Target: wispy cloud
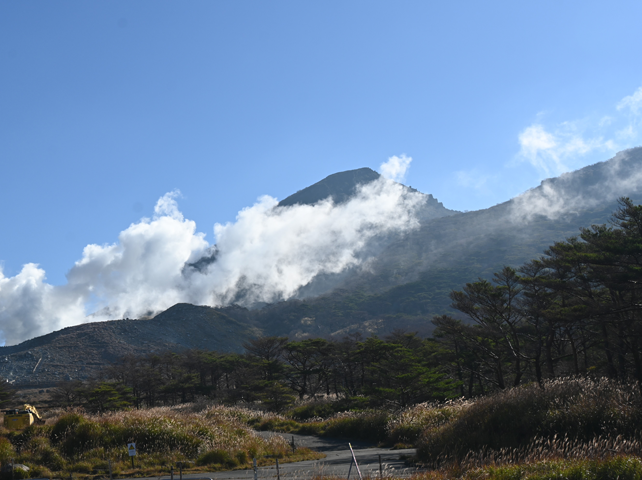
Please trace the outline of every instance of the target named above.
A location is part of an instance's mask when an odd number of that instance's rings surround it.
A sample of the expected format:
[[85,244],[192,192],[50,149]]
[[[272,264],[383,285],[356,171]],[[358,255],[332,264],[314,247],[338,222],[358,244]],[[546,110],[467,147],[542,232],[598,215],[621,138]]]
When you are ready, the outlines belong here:
[[625,97],[618,103],[617,108],[618,111],[624,110],[628,110],[635,116],[639,115],[642,108],[642,86],[635,91],[632,95]]
[[518,154],[519,159],[528,162],[545,176],[559,175],[576,167],[575,160],[595,151],[613,152],[617,147],[615,141],[606,139],[602,136],[589,136],[583,127],[577,122],[565,122],[550,129],[539,123],[531,125],[522,131],[519,135],[520,152]]
[[573,120],[546,126],[541,118],[520,132],[518,138],[520,149],[516,157],[518,161],[530,163],[542,176],[555,176],[586,165],[583,161],[593,153],[602,153],[613,154],[620,150],[635,146],[635,142],[641,138],[640,117],[642,113],[642,86],[631,95],[625,97],[615,105],[614,111],[597,119],[586,118]]

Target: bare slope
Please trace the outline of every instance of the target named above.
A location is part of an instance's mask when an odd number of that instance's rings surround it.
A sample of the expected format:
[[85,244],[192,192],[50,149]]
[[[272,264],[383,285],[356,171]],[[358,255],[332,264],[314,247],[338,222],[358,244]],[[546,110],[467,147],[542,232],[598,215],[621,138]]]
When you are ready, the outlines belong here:
[[62,380],[83,379],[97,372],[106,365],[127,354],[143,354],[154,352],[175,351],[192,348],[225,352],[242,351],[242,342],[261,334],[259,330],[242,318],[243,312],[233,318],[226,313],[235,309],[218,310],[210,307],[178,304],[150,320],[133,320],[129,319],[90,323],[67,328],[8,347],[0,347],[0,376],[18,384],[32,384],[40,386],[50,386]]

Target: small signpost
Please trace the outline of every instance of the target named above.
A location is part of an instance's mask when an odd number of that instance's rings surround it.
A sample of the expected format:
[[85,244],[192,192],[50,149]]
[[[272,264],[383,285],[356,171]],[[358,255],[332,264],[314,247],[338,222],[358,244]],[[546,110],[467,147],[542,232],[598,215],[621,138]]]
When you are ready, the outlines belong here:
[[132,468],[136,468],[134,466],[134,458],[136,455],[136,444],[134,443],[127,443],[128,453],[131,459],[132,464]]

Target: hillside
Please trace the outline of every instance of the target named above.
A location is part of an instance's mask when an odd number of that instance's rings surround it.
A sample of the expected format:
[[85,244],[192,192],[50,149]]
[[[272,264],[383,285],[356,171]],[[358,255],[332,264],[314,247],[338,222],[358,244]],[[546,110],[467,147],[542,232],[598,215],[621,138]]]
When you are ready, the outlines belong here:
[[429,319],[436,314],[451,313],[449,292],[479,278],[489,278],[505,265],[517,267],[538,256],[553,243],[578,234],[581,228],[596,224],[608,224],[612,213],[617,209],[617,198],[629,195],[637,204],[642,202],[642,147],[619,153],[615,158],[543,182],[520,197],[484,210],[456,214],[421,222],[420,228],[392,240],[369,265],[369,270],[354,269],[334,278],[317,279],[313,282],[335,283],[338,287],[329,294],[312,298],[307,297],[308,288],[302,289],[299,300],[268,306],[255,313],[255,321],[270,333],[301,338],[318,335],[335,335],[356,332],[384,334],[398,328],[427,334],[433,329]]
[[225,352],[240,352],[245,341],[261,334],[260,330],[237,314],[234,318],[224,312],[234,312],[235,308],[225,309],[214,309],[210,307],[178,304],[153,318],[145,320],[126,319],[91,323],[70,327],[8,347],[0,347],[0,376],[21,385],[51,386],[62,380],[84,379],[96,373],[104,366],[124,355],[183,350],[192,348]]
[[[260,310],[252,312],[254,321],[271,334],[300,338],[328,335],[338,339],[344,334],[358,332],[382,335],[397,329],[428,334],[432,331],[431,317],[436,314],[455,313],[450,307],[449,293],[478,278],[489,278],[504,265],[518,267],[525,262],[538,256],[552,243],[578,234],[581,227],[607,223],[617,204],[612,202],[603,207],[589,210],[576,217],[556,221],[540,218],[521,230],[503,228],[474,237],[475,227],[496,213],[492,210],[477,216],[466,214],[440,219],[432,224],[436,229],[424,228],[393,244],[373,264],[373,272],[356,274],[344,282],[341,288],[320,297],[300,299],[267,306]],[[456,231],[471,235],[469,242],[457,242]],[[461,223],[455,219],[468,220],[469,224]],[[642,197],[637,197],[637,202],[642,202]]]

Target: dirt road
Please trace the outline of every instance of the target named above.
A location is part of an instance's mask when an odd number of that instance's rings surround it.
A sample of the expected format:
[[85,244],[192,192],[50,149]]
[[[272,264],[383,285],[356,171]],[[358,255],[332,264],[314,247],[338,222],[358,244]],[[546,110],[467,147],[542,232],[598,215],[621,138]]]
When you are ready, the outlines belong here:
[[[327,454],[326,458],[321,460],[290,463],[280,465],[280,477],[287,480],[302,479],[309,479],[316,475],[332,475],[347,477],[352,459],[347,440],[341,440],[310,436],[259,432],[260,436],[283,435],[290,443],[293,437],[296,446],[308,447],[312,449]],[[372,479],[379,477],[379,455],[381,459],[384,476],[393,472],[397,476],[409,476],[418,470],[409,468],[401,457],[414,455],[415,449],[392,450],[383,448],[364,442],[351,442],[359,467],[364,478],[368,476]],[[183,475],[183,480],[192,480],[206,478],[216,480],[254,480],[254,474],[253,469],[240,470]],[[277,479],[276,466],[257,468],[257,479]],[[350,476],[351,479],[358,479],[358,473],[353,466]],[[169,476],[149,478],[148,480],[170,480]],[[178,480],[178,473],[173,478]]]

